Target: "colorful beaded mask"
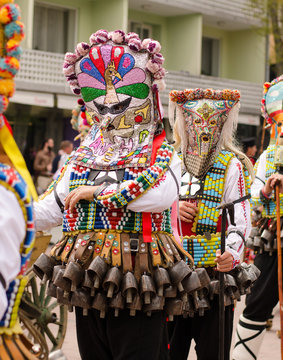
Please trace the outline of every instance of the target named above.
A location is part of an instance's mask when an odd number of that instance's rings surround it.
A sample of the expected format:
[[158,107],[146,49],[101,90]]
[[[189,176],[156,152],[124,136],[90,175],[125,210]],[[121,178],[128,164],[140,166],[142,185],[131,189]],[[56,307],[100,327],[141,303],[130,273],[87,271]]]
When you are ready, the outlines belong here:
[[136,33],[130,33],[126,35],[120,30],[109,33],[104,30],[100,30],[90,37],[90,45],[82,43],[77,46],[75,54],[67,53],[65,57],[64,72],[73,91],[77,96],[81,94],[86,107],[86,111],[93,121],[94,125],[82,145],[77,151],[74,158],[74,162],[86,164],[90,167],[98,169],[127,167],[133,165],[143,167],[149,166],[153,139],[158,124],[161,120],[158,91],[164,88],[163,78],[165,74],[162,64],[164,59],[159,52],[161,48],[159,43],[150,39],[146,39],[142,42]]
[[278,134],[280,134],[283,129],[283,75],[280,76],[272,81],[273,82],[268,82],[264,84],[263,96],[262,103],[262,114],[264,117],[268,128],[271,128],[270,142],[275,144]]
[[183,91],[171,91],[170,96],[171,103],[170,107],[177,105],[176,110],[176,124],[175,131],[181,139],[181,145],[184,164],[188,172],[197,178],[202,178],[212,165],[219,151],[219,145],[222,129],[227,120],[230,111],[238,101],[240,97],[239,91],[235,90],[233,91],[229,90],[217,91],[210,89],[203,90],[201,89],[188,89]]

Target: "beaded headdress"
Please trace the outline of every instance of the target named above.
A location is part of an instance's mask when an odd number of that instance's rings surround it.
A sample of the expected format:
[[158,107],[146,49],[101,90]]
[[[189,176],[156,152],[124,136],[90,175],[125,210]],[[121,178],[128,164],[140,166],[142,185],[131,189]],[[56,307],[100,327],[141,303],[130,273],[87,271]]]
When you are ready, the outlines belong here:
[[165,71],[162,66],[164,59],[160,52],[161,47],[159,43],[150,39],[140,40],[137,34],[133,33],[125,34],[121,29],[109,33],[105,30],[100,30],[90,36],[90,44],[84,43],[78,44],[74,53],[66,53],[64,67],[64,73],[74,94],[82,97],[81,101],[85,103],[86,111],[93,121],[94,125],[82,145],[75,154],[72,160],[76,163],[81,163],[95,169],[114,169],[132,166],[145,167],[149,165],[150,161],[153,137],[161,120],[161,112],[158,91],[164,89],[164,81]]
[[283,129],[283,74],[270,82],[265,82],[263,88],[263,93],[262,106],[261,108],[262,114],[265,119],[266,127],[271,129],[270,142],[275,144],[278,134],[280,134]]
[[240,95],[239,90],[187,89],[183,91],[178,91],[174,90],[170,92],[170,105],[169,116],[171,124],[176,120],[174,128],[174,136],[177,143],[181,143],[181,147],[184,165],[189,173],[197,178],[202,178],[207,172],[212,165],[221,147],[224,126],[229,126],[233,128],[235,117],[230,115],[230,112],[239,101]]

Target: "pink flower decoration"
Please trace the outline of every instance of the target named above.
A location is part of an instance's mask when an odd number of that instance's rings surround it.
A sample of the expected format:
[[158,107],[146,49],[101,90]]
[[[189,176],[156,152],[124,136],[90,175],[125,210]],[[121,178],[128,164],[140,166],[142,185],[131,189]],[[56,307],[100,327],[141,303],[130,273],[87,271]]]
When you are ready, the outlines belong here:
[[133,32],[129,32],[125,37],[125,41],[128,42],[132,39],[135,39],[140,40],[140,39],[138,34]]
[[161,46],[159,42],[157,41],[151,40],[153,41],[149,42],[146,49],[151,53],[156,53],[160,52],[161,48]]
[[164,78],[166,73],[164,68],[161,67],[154,75],[154,78],[158,80]]
[[161,65],[163,64],[165,60],[163,56],[161,55],[163,54],[157,53],[153,55],[152,58],[152,62],[153,62],[157,63]]
[[101,30],[103,29],[99,30],[94,34],[94,38],[96,41],[96,42],[101,44],[107,42],[108,38],[108,32],[105,30]]
[[78,58],[76,54],[68,52],[65,55],[65,62],[71,64],[75,64],[75,62],[76,62]]
[[129,40],[128,43],[129,48],[134,51],[139,51],[141,48],[141,40],[136,38],[133,38]]
[[143,40],[142,43],[142,47],[143,49],[147,49],[148,44],[153,41],[151,40],[153,39],[147,38]]
[[154,64],[152,60],[149,60],[146,65],[147,70],[151,72],[152,73],[156,73],[159,69],[160,71],[161,66],[159,64],[155,63]]
[[125,40],[125,33],[121,30],[116,30],[114,31],[109,34],[109,38],[114,42],[119,44],[124,42]]
[[89,50],[89,45],[87,43],[83,42],[78,44],[77,45],[75,51],[77,56],[79,56],[77,57],[83,56],[87,54]]

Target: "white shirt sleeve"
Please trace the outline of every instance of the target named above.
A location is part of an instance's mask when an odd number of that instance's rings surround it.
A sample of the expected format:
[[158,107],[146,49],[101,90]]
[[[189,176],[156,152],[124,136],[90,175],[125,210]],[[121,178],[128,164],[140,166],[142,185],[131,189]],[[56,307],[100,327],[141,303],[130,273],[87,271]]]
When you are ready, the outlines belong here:
[[[45,199],[40,200],[34,204],[35,218],[35,226],[37,231],[47,230],[51,228],[62,224],[63,215],[57,203],[55,198],[54,191],[53,191],[44,198]],[[63,205],[65,204],[64,198],[68,195],[69,191],[69,181],[70,175],[72,168],[72,164],[68,165],[68,166],[64,175],[57,184],[56,190],[59,197]]]
[[[234,158],[231,161],[226,177],[223,199],[223,203],[228,203],[237,200],[246,195],[245,183],[242,169],[242,165],[238,159]],[[234,205],[234,212],[235,222],[236,226],[233,226],[230,221],[229,214],[228,217],[228,227],[227,231],[228,233],[233,230],[237,230],[241,232],[246,240],[249,234],[251,229],[251,225],[250,204],[249,199],[241,202]],[[244,243],[242,237],[236,233],[230,233],[226,239],[226,250],[232,254],[234,258],[234,266],[240,262],[240,256],[242,252],[244,247]]]
[[266,173],[266,151],[264,151],[261,155],[258,161],[256,176],[251,188],[251,193],[252,197],[259,197],[260,195],[260,190],[264,187],[265,183]]
[[166,171],[166,172],[153,187],[140,197],[135,200],[130,202],[127,206],[128,209],[135,212],[148,212],[159,213],[165,210],[170,208],[179,195],[179,190],[181,182],[181,161],[175,151],[173,157],[170,167],[176,178],[178,185],[177,184],[169,170]]
[[[26,226],[22,210],[15,195],[12,192],[1,186],[0,189],[0,227],[1,231],[0,242],[0,272],[3,277],[7,287],[12,280],[16,277],[20,270],[20,252],[19,254],[20,245],[24,240],[26,232]],[[6,291],[0,281],[0,319],[1,319],[6,309],[7,305]]]

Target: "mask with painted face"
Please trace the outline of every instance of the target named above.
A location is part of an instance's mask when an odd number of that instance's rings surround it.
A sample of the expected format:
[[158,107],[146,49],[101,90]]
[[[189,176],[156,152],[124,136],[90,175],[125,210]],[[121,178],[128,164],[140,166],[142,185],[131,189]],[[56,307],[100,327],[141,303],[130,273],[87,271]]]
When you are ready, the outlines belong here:
[[149,167],[153,140],[158,125],[161,121],[161,112],[158,91],[164,88],[163,78],[165,74],[162,64],[164,60],[160,52],[161,47],[159,43],[150,39],[146,39],[142,42],[136,33],[130,33],[126,35],[120,30],[109,33],[103,29],[90,36],[90,45],[84,43],[77,46],[75,54],[66,54],[64,66],[64,71],[74,93],[82,96],[86,109],[87,115],[94,124],[84,141],[73,157],[74,162],[83,164],[96,169],[114,169],[133,166],[142,167]]
[[264,85],[262,104],[261,112],[265,119],[266,127],[271,129],[270,138],[270,144],[275,144],[278,135],[282,132],[283,128],[283,74],[270,82],[266,82]]
[[221,136],[224,125],[227,121],[231,109],[238,103],[240,96],[239,91],[235,90],[218,90],[208,89],[204,90],[200,89],[189,89],[182,91],[172,91],[170,94],[170,122],[174,124],[174,110],[176,110],[175,138],[180,140],[184,165],[189,173],[199,179],[204,176],[212,165],[219,151],[221,144]]

